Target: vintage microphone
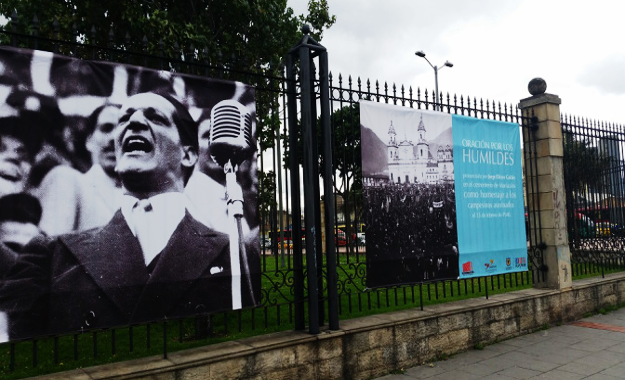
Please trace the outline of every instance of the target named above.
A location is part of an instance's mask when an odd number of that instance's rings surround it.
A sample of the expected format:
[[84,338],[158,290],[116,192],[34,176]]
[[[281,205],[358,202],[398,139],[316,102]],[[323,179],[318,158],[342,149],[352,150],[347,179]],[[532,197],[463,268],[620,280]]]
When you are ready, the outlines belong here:
[[236,178],[236,173],[241,163],[251,158],[253,154],[252,143],[252,117],[247,108],[237,101],[233,100],[223,100],[215,105],[211,111],[210,153],[213,160],[223,168],[226,176],[226,193],[228,216],[231,221],[230,230],[230,251],[232,278],[232,288],[233,310],[240,309],[242,305],[242,282],[244,282],[253,304],[256,304],[252,286],[251,275],[244,242],[242,225],[243,209],[243,194],[242,189]]

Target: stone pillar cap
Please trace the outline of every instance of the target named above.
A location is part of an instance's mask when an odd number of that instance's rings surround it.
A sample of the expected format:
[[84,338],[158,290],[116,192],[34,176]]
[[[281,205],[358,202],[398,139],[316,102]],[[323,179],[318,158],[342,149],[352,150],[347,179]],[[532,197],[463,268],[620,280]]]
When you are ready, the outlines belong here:
[[557,104],[557,105],[561,104],[561,100],[559,96],[553,94],[543,93],[544,94],[535,95],[521,100],[519,104],[519,108],[523,109],[546,103]]
[[561,104],[561,99],[556,95],[545,93],[547,86],[546,81],[543,79],[538,77],[532,79],[528,84],[528,90],[532,96],[528,98],[522,99],[519,104],[519,108],[523,109],[542,104],[548,103],[555,104]]

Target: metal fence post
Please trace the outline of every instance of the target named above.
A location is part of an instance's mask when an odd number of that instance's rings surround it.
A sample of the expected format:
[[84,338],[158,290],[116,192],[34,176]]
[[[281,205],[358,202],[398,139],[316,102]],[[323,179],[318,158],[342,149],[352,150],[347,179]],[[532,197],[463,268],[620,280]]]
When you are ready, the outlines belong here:
[[[286,69],[287,73],[288,113],[289,135],[290,157],[290,168],[291,190],[295,197],[292,197],[291,212],[298,217],[293,219],[292,231],[301,231],[301,211],[299,194],[300,192],[299,165],[297,149],[292,148],[297,146],[297,101],[295,84],[296,76],[294,61],[292,55],[287,55],[287,62]],[[302,330],[305,328],[304,307],[303,261],[302,258],[301,239],[296,239],[293,250],[294,260],[294,308],[295,330]]]
[[[321,124],[322,131],[324,162],[323,173],[324,171],[324,191],[325,223],[326,229],[332,229],[334,225],[335,206],[334,197],[334,191],[332,182],[333,174],[332,148],[330,118],[329,95],[329,77],[328,58],[327,51],[324,50],[319,57],[320,65],[319,69]],[[329,326],[330,330],[339,330],[338,307],[337,274],[337,269],[334,234],[330,231],[326,231],[326,257],[327,273]]]
[[[306,243],[309,332],[318,334],[320,322],[324,320],[319,314],[322,309],[318,302],[320,281],[316,275],[318,268],[317,259],[323,254],[319,228],[320,210],[318,155],[316,141],[316,94],[314,90],[315,76],[312,67],[312,58],[319,57],[321,127],[323,143],[321,148],[324,159],[323,175],[324,179],[324,188],[326,255],[328,295],[328,305],[330,328],[334,330],[338,329],[338,312],[335,245],[333,229],[334,223],[334,209],[332,155],[330,121],[328,69],[326,49],[311,38],[309,26],[303,28],[304,37],[289,53],[289,63],[294,59],[299,59],[301,107],[301,126],[303,146],[303,165]],[[292,139],[296,131],[291,128],[291,153],[297,149],[297,141]],[[289,102],[289,112],[294,112],[293,108],[298,104]],[[300,194],[293,188],[294,198]],[[292,176],[299,172],[292,167]],[[292,127],[291,117],[289,123]],[[290,92],[289,96],[295,96]]]
[[311,84],[309,78],[311,74],[310,61],[310,50],[302,45],[298,50],[300,62],[301,106],[301,122],[303,146],[303,173],[304,195],[305,213],[304,217],[306,233],[306,259],[308,294],[308,302],[309,332],[313,334],[319,333],[319,322],[317,298],[318,294],[318,283],[316,273],[316,257],[317,253],[316,234],[320,231],[316,231],[315,207],[319,207],[319,201],[314,199],[314,193],[315,179],[318,183],[318,177],[313,165],[313,143],[314,145],[311,103],[314,99],[311,95]]

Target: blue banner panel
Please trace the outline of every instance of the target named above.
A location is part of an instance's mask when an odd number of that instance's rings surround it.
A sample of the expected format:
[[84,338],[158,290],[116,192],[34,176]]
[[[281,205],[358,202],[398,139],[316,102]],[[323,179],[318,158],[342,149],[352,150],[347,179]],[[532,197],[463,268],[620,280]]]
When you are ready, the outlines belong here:
[[459,268],[460,278],[466,278],[527,270],[527,249],[524,211],[520,137],[519,126],[513,123],[478,119],[456,115],[452,115],[455,178],[456,210],[458,229],[459,257]]

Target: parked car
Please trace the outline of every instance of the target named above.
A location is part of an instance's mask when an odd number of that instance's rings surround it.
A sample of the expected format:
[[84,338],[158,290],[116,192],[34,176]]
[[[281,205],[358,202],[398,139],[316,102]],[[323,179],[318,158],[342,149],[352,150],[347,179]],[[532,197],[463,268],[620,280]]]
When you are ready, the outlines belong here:
[[345,232],[339,229],[335,233],[335,244],[340,247],[342,246],[346,246],[347,244],[347,240]]
[[358,246],[366,246],[366,237],[364,232],[362,233],[358,233],[356,238]]
[[267,249],[272,247],[272,243],[270,238],[262,238],[261,241],[261,248],[263,248]]

